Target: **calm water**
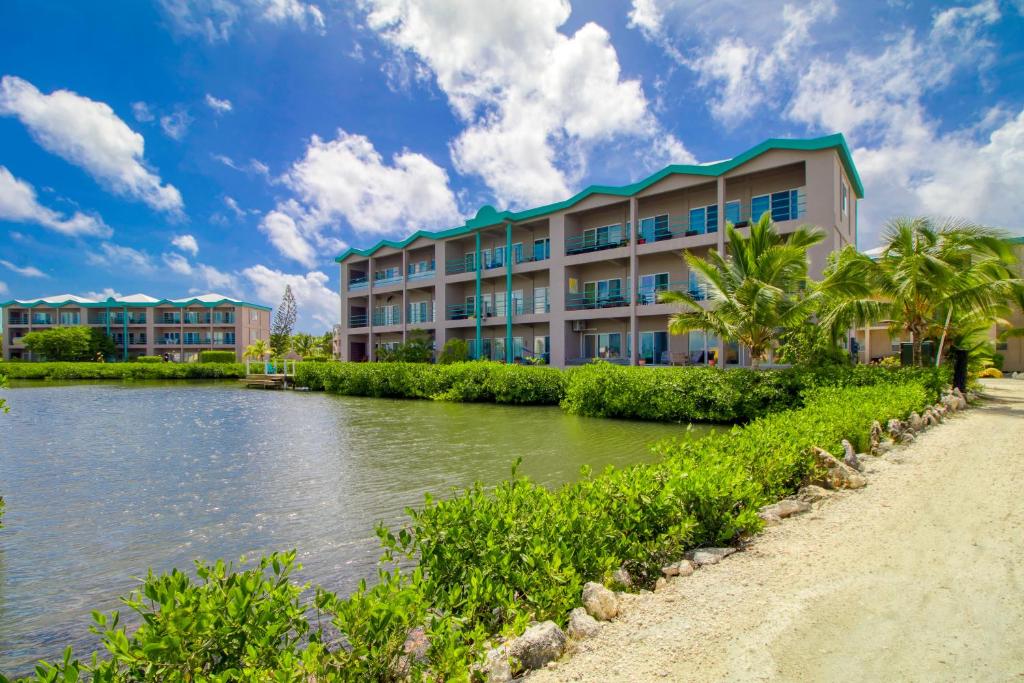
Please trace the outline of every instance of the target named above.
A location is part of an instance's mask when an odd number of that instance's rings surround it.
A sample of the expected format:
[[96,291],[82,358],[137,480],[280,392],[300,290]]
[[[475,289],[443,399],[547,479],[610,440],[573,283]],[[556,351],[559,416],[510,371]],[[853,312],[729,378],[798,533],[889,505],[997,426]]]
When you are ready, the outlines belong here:
[[299,578],[348,594],[361,578],[374,576],[379,547],[372,528],[379,521],[398,523],[406,506],[419,505],[426,490],[439,495],[477,480],[493,483],[507,477],[514,458],[523,457],[521,472],[549,486],[575,479],[581,466],[624,465],[651,459],[646,445],[662,437],[684,434],[684,427],[570,417],[556,409],[353,398],[312,393],[245,390],[232,383],[178,384],[112,383],[20,386],[2,392],[12,411],[0,419],[0,492],[7,499],[6,528],[0,531],[0,672],[26,674],[37,657],[56,657],[68,643],[81,652],[96,645],[87,632],[90,609],[118,609],[117,597],[132,590],[150,566],[156,571],[188,567],[195,557],[235,559],[273,550],[297,548],[304,568]]

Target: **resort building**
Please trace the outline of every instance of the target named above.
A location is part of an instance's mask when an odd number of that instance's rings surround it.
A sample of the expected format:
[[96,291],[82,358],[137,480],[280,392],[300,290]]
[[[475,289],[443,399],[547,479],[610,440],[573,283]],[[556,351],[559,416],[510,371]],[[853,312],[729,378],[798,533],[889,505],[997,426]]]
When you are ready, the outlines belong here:
[[826,238],[811,254],[811,275],[819,276],[830,252],[857,242],[857,200],[863,196],[863,187],[842,134],[813,139],[771,139],[729,160],[700,165],[672,165],[636,183],[622,186],[592,186],[562,202],[518,212],[498,211],[487,205],[462,226],[436,232],[417,231],[402,241],[383,241],[368,249],[350,249],[339,256],[341,323],[336,334],[342,360],[375,360],[378,349],[401,343],[414,328],[431,333],[438,352],[449,339],[465,339],[473,356],[513,362],[537,358],[559,367],[600,358],[627,364],[748,364],[750,359],[739,346],[700,331],[677,337],[666,333],[672,306],[657,302],[659,291],[683,290],[700,299],[701,287],[681,256],[686,249],[700,256],[714,250],[724,253],[726,221],[742,229],[768,211],[783,234],[809,223],[825,230]]
[[99,300],[65,294],[29,300],[14,300],[1,303],[4,359],[32,359],[21,339],[29,332],[69,326],[84,326],[101,328],[111,337],[118,350],[117,359],[130,360],[142,355],[167,355],[172,361],[184,362],[196,360],[201,350],[230,350],[240,361],[246,346],[259,339],[270,340],[270,308],[215,294],[208,294],[180,299],[158,299],[142,294]]

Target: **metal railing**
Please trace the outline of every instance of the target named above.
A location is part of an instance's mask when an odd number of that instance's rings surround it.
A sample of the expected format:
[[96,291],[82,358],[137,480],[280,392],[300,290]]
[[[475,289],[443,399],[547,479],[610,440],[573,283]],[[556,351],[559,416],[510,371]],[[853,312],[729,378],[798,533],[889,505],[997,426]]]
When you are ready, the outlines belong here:
[[407,279],[410,280],[431,279],[436,276],[436,269],[430,269],[430,270],[411,273],[408,274]]
[[373,314],[373,325],[378,326],[397,325],[401,325],[401,315],[399,311],[375,311]]
[[349,328],[359,328],[367,326],[368,318],[367,314],[349,314]]
[[431,307],[424,313],[420,310],[414,307],[409,309],[407,316],[407,320],[408,324],[426,323],[434,322],[434,313]]
[[379,274],[375,274],[374,281],[374,286],[381,286],[390,284],[401,283],[404,277],[400,274],[378,277]]
[[628,306],[631,304],[628,285],[617,290],[613,290],[605,293],[590,292],[576,293],[567,293],[565,306],[566,310],[599,309]]
[[694,299],[698,301],[706,300],[707,296],[707,285],[695,284],[689,281],[672,281],[663,286],[647,287],[638,287],[637,298],[638,305],[649,305],[659,303],[659,295],[663,292],[668,291],[683,292],[687,293]]
[[446,261],[445,273],[449,275],[471,272],[476,272],[476,267],[475,258],[471,253],[461,258],[453,259]]
[[591,233],[566,237],[566,254],[569,255],[593,252],[625,246],[629,244],[628,231],[619,225],[616,230],[606,235],[600,235],[596,233]]
[[355,291],[369,288],[368,287],[368,280],[369,279],[365,278],[350,280],[348,284],[348,291]]
[[475,318],[476,312],[476,306],[473,304],[449,304],[446,308],[446,320],[463,320],[473,318]]
[[29,325],[29,318],[26,316],[10,316],[8,324],[17,325]]

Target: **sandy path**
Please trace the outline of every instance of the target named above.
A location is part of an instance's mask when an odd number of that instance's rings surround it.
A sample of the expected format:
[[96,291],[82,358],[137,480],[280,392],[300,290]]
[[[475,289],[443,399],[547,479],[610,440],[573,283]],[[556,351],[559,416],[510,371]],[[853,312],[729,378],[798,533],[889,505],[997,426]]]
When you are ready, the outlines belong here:
[[767,530],[749,548],[717,565],[675,580],[659,593],[628,597],[625,617],[606,626],[596,638],[579,644],[574,656],[530,677],[530,681],[705,681],[722,680],[851,681],[1024,680],[1024,381],[1000,380],[987,383],[987,391],[994,399],[920,435],[916,443],[867,462],[868,488],[834,495],[807,514]]

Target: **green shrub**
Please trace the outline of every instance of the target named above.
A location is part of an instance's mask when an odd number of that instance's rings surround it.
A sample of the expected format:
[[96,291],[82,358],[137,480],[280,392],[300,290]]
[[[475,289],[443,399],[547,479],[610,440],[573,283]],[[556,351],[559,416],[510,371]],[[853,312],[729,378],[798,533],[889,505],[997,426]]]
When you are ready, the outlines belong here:
[[71,362],[8,363],[3,361],[0,365],[0,372],[14,379],[92,380],[101,379],[200,379],[241,378],[245,377],[245,365],[238,363],[163,363],[141,362],[105,363]]
[[154,356],[142,355],[135,358],[133,362],[140,363],[160,363],[164,362],[163,356]]
[[437,360],[438,364],[448,364],[460,362],[464,362],[470,360],[470,350],[468,342],[457,338],[447,340]]
[[223,350],[204,350],[199,353],[199,363],[235,363],[237,359],[235,352]]

